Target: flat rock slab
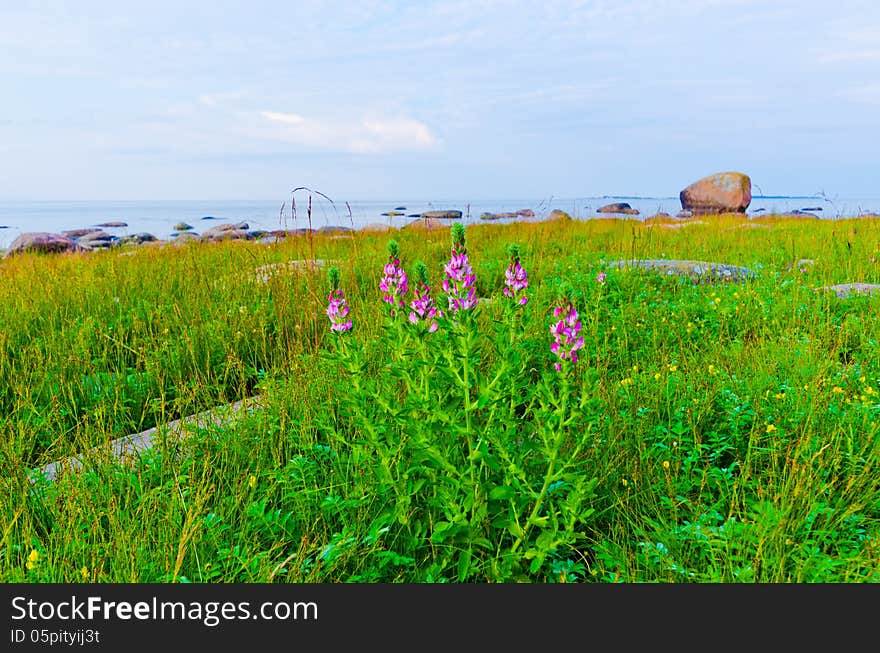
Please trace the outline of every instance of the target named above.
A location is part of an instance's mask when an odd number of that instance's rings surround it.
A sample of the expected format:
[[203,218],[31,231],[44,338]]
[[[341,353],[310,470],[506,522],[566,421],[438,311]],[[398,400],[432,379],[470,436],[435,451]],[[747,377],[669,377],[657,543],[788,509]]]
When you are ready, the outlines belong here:
[[271,278],[279,274],[285,273],[304,272],[316,272],[324,268],[330,264],[337,264],[337,261],[327,261],[319,259],[313,260],[293,260],[269,264],[258,267],[254,271],[254,280],[259,283],[268,283]]
[[845,283],[836,285],[819,287],[814,290],[817,292],[830,291],[835,293],[838,298],[844,299],[853,294],[863,294],[872,295],[880,293],[880,284],[856,283]]
[[756,274],[750,268],[719,263],[688,260],[643,259],[629,261],[623,260],[610,262],[608,267],[617,268],[637,268],[653,270],[670,275],[688,276],[695,279],[704,279],[724,281],[741,281],[753,278]]
[[80,470],[90,461],[99,461],[114,460],[121,464],[132,464],[141,458],[141,454],[155,447],[160,443],[179,443],[194,431],[231,424],[242,412],[262,409],[261,397],[254,397],[231,404],[210,409],[142,432],[117,439],[103,446],[96,447],[81,454],[62,459],[31,471],[29,475],[32,483],[37,482],[41,477],[48,481],[54,480],[62,474]]

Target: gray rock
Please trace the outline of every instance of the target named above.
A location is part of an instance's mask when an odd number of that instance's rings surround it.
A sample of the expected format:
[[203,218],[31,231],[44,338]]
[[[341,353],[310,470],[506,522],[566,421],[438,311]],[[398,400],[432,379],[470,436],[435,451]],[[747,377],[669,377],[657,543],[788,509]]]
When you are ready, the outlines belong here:
[[461,219],[463,213],[459,210],[441,210],[436,211],[429,211],[421,213],[420,217],[424,219],[439,219],[456,220]]
[[832,291],[839,299],[844,299],[853,294],[861,294],[872,295],[880,293],[880,284],[856,283],[840,284],[815,288],[815,292],[819,292]]
[[92,228],[85,228],[69,230],[61,231],[62,235],[70,238],[77,239],[92,233],[101,232],[101,230],[97,226]]
[[179,222],[173,227],[175,231],[188,231],[193,229],[193,227],[192,226],[188,224],[183,222]]
[[179,243],[196,242],[200,241],[201,239],[198,235],[192,232],[179,232],[177,233],[171,234],[171,238],[173,238],[175,243]]
[[20,235],[12,242],[4,254],[4,258],[26,252],[49,253],[58,253],[83,250],[75,240],[62,235],[45,232],[28,232]]
[[202,240],[218,242],[220,241],[235,240],[246,240],[250,238],[250,234],[248,231],[239,229],[226,229],[214,232],[210,229],[201,236]]
[[753,278],[755,274],[750,268],[719,263],[689,260],[640,259],[636,260],[623,260],[610,262],[608,267],[619,268],[636,268],[654,270],[667,275],[687,276],[695,280],[742,281]]
[[516,210],[516,215],[520,216],[521,217],[534,217],[535,215],[534,211],[530,209],[521,209],[517,211]]
[[102,231],[97,231],[82,236],[77,241],[79,245],[91,249],[108,248],[115,244],[119,239]]
[[629,203],[624,202],[622,203],[614,203],[603,206],[597,209],[597,213],[627,214],[628,215],[638,215],[639,213],[638,209],[633,209]]
[[491,213],[487,212],[480,215],[480,219],[483,220],[492,221],[506,219],[514,219],[518,217],[517,213],[512,212],[496,213]]
[[122,243],[138,244],[142,244],[154,242],[158,240],[154,235],[146,232],[136,233],[138,234],[127,235],[120,239]]
[[349,227],[334,225],[323,226],[318,229],[318,233],[325,234],[338,234],[345,233],[353,231],[353,229]]
[[403,216],[406,215],[402,212],[397,210],[395,210],[391,211],[384,212],[380,215],[391,217]]
[[693,211],[687,210],[680,210],[676,215],[677,218],[688,218],[693,217],[694,214]]
[[117,228],[126,227],[129,225],[125,222],[119,221],[110,221],[106,222],[96,225],[99,227],[110,228]]
[[[232,231],[239,232],[244,232],[249,229],[249,225],[246,223],[230,224],[232,223],[223,223],[210,228],[202,234],[202,239],[209,240],[218,238],[223,233]],[[228,239],[224,235],[223,239]]]

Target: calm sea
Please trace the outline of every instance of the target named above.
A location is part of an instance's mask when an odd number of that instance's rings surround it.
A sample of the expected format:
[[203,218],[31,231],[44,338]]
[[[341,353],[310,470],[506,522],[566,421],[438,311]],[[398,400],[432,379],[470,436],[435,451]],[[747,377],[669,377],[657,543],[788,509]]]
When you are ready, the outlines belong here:
[[[0,201],[0,238],[0,248],[6,248],[20,233],[37,231],[60,232],[66,230],[94,226],[102,222],[123,221],[128,226],[104,229],[114,235],[148,232],[162,239],[170,237],[177,223],[186,222],[196,234],[222,222],[247,222],[251,229],[266,230],[309,227],[308,195],[295,196],[295,211],[291,212],[290,200],[238,201],[191,200],[183,201]],[[562,209],[578,219],[597,217],[596,208],[609,203],[626,202],[640,211],[640,219],[662,211],[674,215],[681,209],[679,197],[604,197],[476,200],[441,200],[329,201],[317,195],[312,195],[311,228],[339,225],[356,228],[379,222],[399,227],[413,220],[413,215],[432,210],[461,210],[465,224],[479,221],[482,213],[499,213],[530,209],[540,218],[554,209]],[[880,197],[826,199],[813,196],[754,196],[748,210],[749,215],[807,209],[824,218],[855,217],[867,212],[880,212]],[[382,215],[396,210],[404,214],[399,216]]]

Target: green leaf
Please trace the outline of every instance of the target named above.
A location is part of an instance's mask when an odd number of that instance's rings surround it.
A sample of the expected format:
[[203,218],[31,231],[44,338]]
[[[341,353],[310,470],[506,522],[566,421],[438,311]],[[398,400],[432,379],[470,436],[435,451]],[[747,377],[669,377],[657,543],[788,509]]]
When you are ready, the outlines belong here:
[[512,487],[505,485],[494,487],[490,492],[490,499],[499,500],[506,500],[514,497],[515,493]]
[[458,577],[460,582],[464,582],[468,578],[470,569],[470,563],[472,555],[471,549],[466,549],[460,553],[458,561]]

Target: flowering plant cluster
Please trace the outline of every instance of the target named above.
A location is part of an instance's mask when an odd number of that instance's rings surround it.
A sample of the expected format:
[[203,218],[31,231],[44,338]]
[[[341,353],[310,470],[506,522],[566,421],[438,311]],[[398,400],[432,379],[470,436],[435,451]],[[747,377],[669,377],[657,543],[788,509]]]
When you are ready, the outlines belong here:
[[[346,392],[339,392],[340,409],[330,435],[337,447],[351,449],[352,460],[364,461],[373,471],[377,500],[388,504],[381,528],[395,530],[386,540],[400,542],[405,550],[422,549],[430,578],[451,576],[460,581],[482,578],[504,581],[561,564],[582,538],[596,481],[584,475],[579,453],[590,445],[584,439],[590,431],[586,392],[578,399],[572,395],[569,373],[584,345],[579,314],[570,301],[553,310],[552,341],[538,356],[555,356],[555,363],[535,380],[536,352],[521,337],[529,315],[520,309],[528,304],[529,279],[516,246],[511,247],[504,283],[505,306],[499,319],[493,320],[494,337],[480,328],[475,274],[468,257],[463,225],[453,226],[450,258],[443,266],[442,288],[447,298],[442,311],[431,294],[427,266],[418,261],[413,270],[414,299],[406,300],[409,284],[397,243],[391,240],[379,287],[382,299],[390,308],[385,337],[356,346],[338,345],[329,358],[348,372]],[[327,311],[332,331],[350,331],[352,322],[334,271]],[[400,311],[408,308],[408,320],[396,319]],[[535,464],[536,455],[547,464]]]

